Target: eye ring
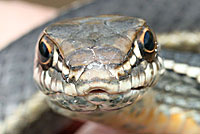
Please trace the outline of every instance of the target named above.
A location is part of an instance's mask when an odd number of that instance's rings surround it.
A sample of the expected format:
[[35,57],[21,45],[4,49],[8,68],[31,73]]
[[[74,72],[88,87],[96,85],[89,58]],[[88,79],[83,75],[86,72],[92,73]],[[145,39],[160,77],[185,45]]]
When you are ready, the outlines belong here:
[[38,56],[39,62],[45,70],[46,69],[47,69],[51,66],[53,57],[54,44],[53,41],[51,41],[48,37],[44,36],[43,36],[39,42],[38,45]]

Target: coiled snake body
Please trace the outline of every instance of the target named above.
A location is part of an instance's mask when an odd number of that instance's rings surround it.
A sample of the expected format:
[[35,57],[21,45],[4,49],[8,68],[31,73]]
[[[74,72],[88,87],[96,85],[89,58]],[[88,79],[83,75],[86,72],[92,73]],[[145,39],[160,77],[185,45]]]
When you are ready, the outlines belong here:
[[[182,107],[178,104],[172,107],[167,102],[176,100],[172,98],[176,96],[176,91],[161,91],[151,87],[157,83],[159,77],[164,71],[162,59],[159,54],[160,46],[152,29],[148,26],[144,20],[137,18],[113,15],[104,15],[96,17],[77,18],[53,24],[47,27],[42,34],[36,46],[36,50],[34,70],[34,78],[38,86],[44,94],[48,97],[50,106],[59,113],[74,118],[83,119],[87,119],[103,123],[117,128],[121,128],[130,132],[143,133],[200,133],[200,125],[198,124],[200,115],[198,108],[198,95],[191,103],[196,102],[192,110]],[[169,60],[165,60],[168,69],[172,69],[175,63]],[[199,79],[198,72],[193,78]],[[199,72],[200,68],[194,68]]]

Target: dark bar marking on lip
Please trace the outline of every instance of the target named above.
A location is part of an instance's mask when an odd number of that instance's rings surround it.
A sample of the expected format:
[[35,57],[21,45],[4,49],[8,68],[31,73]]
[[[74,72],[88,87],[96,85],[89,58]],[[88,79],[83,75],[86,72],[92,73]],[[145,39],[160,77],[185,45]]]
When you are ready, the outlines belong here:
[[142,86],[135,88],[131,88],[131,90],[140,90],[146,88],[143,86]]

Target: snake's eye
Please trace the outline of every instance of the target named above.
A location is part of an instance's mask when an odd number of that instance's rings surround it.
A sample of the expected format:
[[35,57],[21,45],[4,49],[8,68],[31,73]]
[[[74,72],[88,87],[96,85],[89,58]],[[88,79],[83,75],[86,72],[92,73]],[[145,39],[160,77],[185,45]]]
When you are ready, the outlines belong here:
[[157,43],[156,38],[152,31],[147,27],[148,28],[144,28],[139,35],[138,44],[140,49],[141,55],[142,53],[143,58],[150,62],[153,61],[157,52],[156,51],[157,47]]
[[146,52],[152,52],[155,48],[155,44],[154,37],[152,33],[153,32],[147,31],[146,31],[144,35],[144,48]]
[[49,60],[51,52],[52,51],[49,45],[47,44],[44,43],[46,42],[40,42],[39,47],[40,57],[40,61],[43,63],[47,62]]
[[53,51],[53,45],[54,47],[53,43],[48,37],[44,36],[39,42],[38,47],[38,57],[39,61],[43,68],[48,69],[48,68],[51,64],[52,63]]

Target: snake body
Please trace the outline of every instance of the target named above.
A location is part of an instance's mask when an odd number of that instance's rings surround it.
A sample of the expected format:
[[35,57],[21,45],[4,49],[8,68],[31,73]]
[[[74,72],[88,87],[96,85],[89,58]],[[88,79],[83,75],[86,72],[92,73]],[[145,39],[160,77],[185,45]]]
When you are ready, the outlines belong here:
[[[162,60],[159,53],[160,47],[155,35],[151,28],[142,19],[130,17],[113,15],[103,15],[103,16],[79,18],[71,19],[53,24],[47,27],[43,32],[36,46],[36,50],[34,68],[34,78],[41,91],[46,94],[50,105],[54,110],[64,115],[74,118],[91,120],[105,124],[131,132],[142,133],[196,133],[200,132],[199,92],[194,89],[200,85],[193,84],[194,79],[189,79],[190,90],[184,88],[182,92],[174,86],[174,90],[167,90],[166,85],[171,83],[163,82],[163,90],[158,90],[158,87],[152,88],[157,82],[160,75],[164,72]],[[179,66],[170,60],[164,60],[167,69],[174,70],[180,73],[187,71],[188,75],[200,81],[199,68],[191,66]],[[187,97],[193,95],[194,97],[185,101],[181,93]],[[189,73],[192,69],[197,69],[197,73]],[[183,100],[178,103],[177,96]],[[173,72],[169,72],[170,75],[177,76]],[[185,77],[182,77],[183,81],[185,81]],[[182,106],[181,103],[187,103]],[[193,105],[189,109],[189,105]]]

